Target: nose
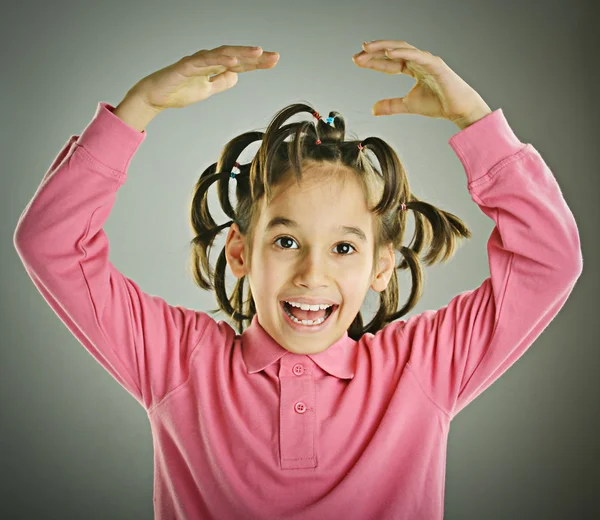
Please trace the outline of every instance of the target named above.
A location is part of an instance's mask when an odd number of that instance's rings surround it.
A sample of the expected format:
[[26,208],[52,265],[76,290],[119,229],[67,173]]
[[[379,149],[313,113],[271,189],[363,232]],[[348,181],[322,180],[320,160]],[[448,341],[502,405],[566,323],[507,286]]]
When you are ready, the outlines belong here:
[[295,281],[298,284],[310,288],[325,287],[328,285],[329,273],[330,267],[327,262],[319,252],[315,250],[301,257],[296,270]]

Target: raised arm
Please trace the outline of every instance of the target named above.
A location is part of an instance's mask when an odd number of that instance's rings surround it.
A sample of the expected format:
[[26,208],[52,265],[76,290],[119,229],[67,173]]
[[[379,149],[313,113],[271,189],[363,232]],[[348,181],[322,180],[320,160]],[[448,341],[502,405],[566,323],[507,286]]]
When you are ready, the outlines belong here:
[[230,87],[234,73],[220,63],[233,61],[227,54],[240,55],[240,70],[255,70],[262,61],[258,53],[242,48],[221,48],[219,52],[205,51],[182,60],[145,78],[133,87],[116,109],[107,103],[99,103],[96,114],[80,136],[72,136],[61,150],[43,178],[40,186],[20,217],[14,236],[15,247],[32,281],[60,319],[93,357],[131,394],[147,409],[161,401],[167,393],[186,379],[189,357],[215,321],[207,314],[169,305],[161,298],[147,294],[132,280],[118,271],[109,259],[109,241],[103,228],[116,200],[118,189],[124,184],[132,157],[146,137],[144,128],[163,109],[202,99]]

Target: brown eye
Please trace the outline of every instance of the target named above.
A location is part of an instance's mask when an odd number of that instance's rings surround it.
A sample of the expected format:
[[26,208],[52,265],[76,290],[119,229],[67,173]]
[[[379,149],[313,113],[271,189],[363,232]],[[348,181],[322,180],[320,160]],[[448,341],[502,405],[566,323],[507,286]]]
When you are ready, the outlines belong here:
[[[351,244],[347,243],[341,243],[336,246],[337,247],[342,246],[346,246],[353,249],[355,251],[357,250]],[[341,253],[342,256],[349,256],[349,254],[347,253]]]
[[[276,244],[280,240],[288,242],[294,242],[290,237],[284,236],[285,237],[280,237],[277,239],[276,239],[274,243]],[[283,249],[289,249],[291,248],[283,246],[279,246]]]

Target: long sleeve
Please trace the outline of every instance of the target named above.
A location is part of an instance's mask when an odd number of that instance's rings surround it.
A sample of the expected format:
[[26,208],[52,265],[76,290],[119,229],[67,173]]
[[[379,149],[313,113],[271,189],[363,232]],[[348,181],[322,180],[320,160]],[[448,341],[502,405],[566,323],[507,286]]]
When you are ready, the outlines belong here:
[[161,298],[144,293],[136,283],[119,272],[109,259],[109,243],[103,227],[115,202],[118,189],[125,182],[130,160],[147,135],[130,127],[112,113],[114,107],[101,101],[93,119],[79,136],[72,136],[54,160],[34,196],[21,215],[14,236],[14,244],[28,274],[41,294],[60,319],[93,357],[147,410],[185,380],[189,357],[213,319],[204,313],[169,305]]
[[444,307],[436,311],[429,310],[408,319],[397,328],[399,344],[409,349],[407,368],[413,373],[426,394],[452,418],[495,381],[521,356],[556,316],[567,300],[582,270],[583,263],[577,226],[573,216],[550,169],[533,145],[520,142],[508,124],[502,111],[498,109],[452,137],[449,142],[463,164],[467,177],[467,185],[473,201],[496,223],[487,244],[490,275],[477,289],[460,293]]

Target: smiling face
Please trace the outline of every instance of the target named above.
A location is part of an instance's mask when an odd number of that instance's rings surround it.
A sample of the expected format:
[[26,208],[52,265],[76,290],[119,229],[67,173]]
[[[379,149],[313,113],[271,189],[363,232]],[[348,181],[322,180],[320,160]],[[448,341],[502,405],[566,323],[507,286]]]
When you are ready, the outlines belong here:
[[[394,252],[391,246],[384,248],[374,269],[373,262],[374,240],[374,216],[369,212],[361,184],[352,174],[341,170],[339,174],[327,179],[322,175],[322,165],[303,168],[303,181],[299,186],[294,179],[274,189],[271,203],[267,208],[264,197],[255,230],[250,270],[246,261],[248,250],[236,224],[232,224],[227,238],[226,255],[231,270],[237,278],[247,275],[254,300],[260,325],[285,349],[296,354],[313,354],[323,351],[342,337],[358,313],[370,286],[377,292],[385,289],[392,274],[395,262]],[[333,302],[339,306],[323,324],[314,329],[307,325],[296,327],[289,321],[281,304],[282,300],[303,297]]]

